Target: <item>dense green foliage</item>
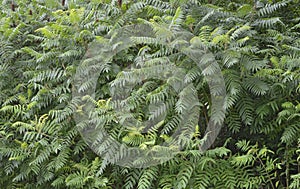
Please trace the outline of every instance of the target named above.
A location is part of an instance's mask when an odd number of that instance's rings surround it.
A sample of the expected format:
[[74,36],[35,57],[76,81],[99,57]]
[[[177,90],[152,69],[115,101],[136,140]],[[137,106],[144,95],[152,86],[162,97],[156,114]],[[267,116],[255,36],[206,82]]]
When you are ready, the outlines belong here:
[[[157,0],[125,1],[93,0],[88,1],[78,0],[61,1],[55,0],[4,0],[0,6],[0,165],[0,188],[99,188],[150,189],[154,188],[173,189],[209,189],[227,189],[245,188],[250,189],[285,188],[296,189],[300,188],[300,15],[300,4],[297,0],[289,1],[268,0],[255,2],[248,0],[239,1],[195,0],[175,0],[165,1]],[[129,49],[119,52],[99,70],[101,74],[98,81],[95,99],[96,109],[100,120],[113,136],[129,146],[145,147],[154,146],[167,139],[179,124],[186,124],[179,112],[184,112],[186,107],[193,106],[193,102],[184,101],[184,94],[174,95],[166,83],[155,80],[147,80],[136,87],[127,102],[139,119],[147,119],[144,108],[150,100],[162,104],[155,109],[156,116],[167,114],[165,122],[160,125],[161,129],[153,133],[142,134],[139,130],[125,128],[115,120],[110,108],[110,94],[108,89],[111,82],[120,83],[135,73],[128,71],[128,75],[121,74],[129,65],[139,67],[136,71],[145,72],[149,70],[156,72],[157,65],[169,62],[185,71],[185,80],[196,87],[200,105],[200,118],[194,128],[193,135],[183,150],[172,159],[159,165],[143,168],[124,167],[108,163],[106,157],[98,157],[86,144],[76,127],[73,115],[82,108],[72,97],[72,86],[75,73],[91,42],[95,40],[103,40],[103,36],[124,26],[139,23],[148,24],[155,32],[154,38],[139,38],[139,44]],[[212,113],[210,91],[204,76],[215,71],[212,69],[200,70],[194,61],[171,46],[161,45],[162,42],[176,44],[178,37],[178,28],[182,28],[194,36],[187,42],[194,46],[205,47],[212,52],[222,71],[226,86],[226,114],[224,126],[213,146],[202,154],[198,148],[208,123],[208,118]],[[204,58],[201,62],[210,62]]]

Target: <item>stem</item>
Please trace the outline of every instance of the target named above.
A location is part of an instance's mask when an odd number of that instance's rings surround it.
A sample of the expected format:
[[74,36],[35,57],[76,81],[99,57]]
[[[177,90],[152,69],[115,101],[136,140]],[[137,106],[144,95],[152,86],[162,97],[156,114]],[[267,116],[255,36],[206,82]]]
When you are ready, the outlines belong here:
[[258,159],[263,167],[265,171],[266,175],[267,173],[268,181],[270,182],[272,189],[275,189],[275,186],[273,184],[270,176],[266,169],[266,168],[261,159],[258,157]]
[[289,176],[290,178],[289,171],[289,162],[288,149],[289,151],[287,144],[286,147],[286,172],[285,170],[286,178],[286,186],[287,184],[286,189],[289,189],[289,184],[290,186],[289,181]]
[[205,119],[206,123],[207,126],[209,122],[208,117],[206,112],[207,110],[205,105],[203,108],[202,108]]

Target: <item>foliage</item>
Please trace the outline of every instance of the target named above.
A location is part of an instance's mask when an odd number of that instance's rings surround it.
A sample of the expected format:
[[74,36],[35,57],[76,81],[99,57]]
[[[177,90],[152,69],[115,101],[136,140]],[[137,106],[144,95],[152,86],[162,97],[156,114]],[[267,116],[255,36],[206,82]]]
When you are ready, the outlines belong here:
[[[232,1],[228,4],[223,1],[211,1],[181,0],[163,1],[159,0],[123,1],[93,0],[88,2],[75,0],[64,1],[50,0],[16,1],[4,0],[0,6],[0,161],[0,184],[1,188],[133,188],[143,189],[150,188],[175,189],[192,188],[295,188],[300,188],[300,152],[300,72],[299,1]],[[122,27],[138,23],[143,23],[149,26],[155,35],[150,38],[137,38],[135,47],[116,53],[110,61],[98,68],[101,74],[98,80],[96,96],[87,98],[95,103],[98,117],[91,121],[103,123],[113,137],[129,146],[149,148],[168,140],[177,127],[190,124],[183,115],[187,107],[197,107],[200,114],[197,124],[189,125],[190,139],[181,141],[185,143],[184,149],[172,159],[159,165],[143,168],[132,168],[109,164],[107,160],[112,157],[98,157],[87,145],[77,129],[73,114],[80,112],[80,105],[77,99],[72,98],[74,76],[78,71],[88,72],[79,66],[93,40],[99,40]],[[204,47],[213,54],[222,71],[226,86],[226,114],[225,123],[220,134],[212,147],[203,153],[198,150],[208,124],[208,118],[212,115],[210,90],[204,76],[215,72],[213,66],[201,71],[194,61],[183,53],[173,47],[183,41],[178,32],[181,27],[192,36],[189,41],[183,37],[184,42],[195,47]],[[159,129],[144,134],[141,130],[126,127],[117,121],[111,110],[111,96],[108,88],[113,84],[121,86],[126,80],[138,84],[126,100],[126,105],[140,121],[150,119],[144,109],[151,103],[158,104],[153,111],[152,119],[166,115],[166,119],[158,125]],[[184,70],[184,81],[195,86],[199,104],[189,101],[184,90],[179,94],[175,94],[167,83],[152,79],[139,83],[137,75],[144,75],[148,73],[161,73],[161,63]],[[209,57],[203,56],[202,63],[209,63]],[[81,87],[83,92],[90,87],[89,83]],[[102,153],[109,147],[114,150],[114,146],[102,147]],[[129,66],[137,69],[128,71]],[[138,161],[148,162],[144,158]]]

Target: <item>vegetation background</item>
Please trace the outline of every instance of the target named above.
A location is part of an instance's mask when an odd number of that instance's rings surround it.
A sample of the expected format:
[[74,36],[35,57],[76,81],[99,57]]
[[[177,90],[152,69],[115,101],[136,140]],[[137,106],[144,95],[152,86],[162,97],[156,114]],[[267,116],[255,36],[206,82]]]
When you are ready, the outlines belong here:
[[[0,8],[0,187],[9,189],[18,188],[55,188],[148,189],[156,188],[167,189],[276,189],[300,189],[300,10],[300,2],[296,0],[285,1],[273,0],[233,0],[229,1],[215,0],[143,0],[139,1],[129,0],[118,1],[100,0],[3,0]],[[184,121],[180,114],[191,102],[182,101],[181,97],[172,94],[167,84],[156,80],[149,80],[137,87],[129,98],[129,103],[136,114],[142,120],[147,118],[143,109],[152,98],[165,105],[157,107],[158,114],[168,114],[159,131],[145,135],[135,130],[125,129],[113,119],[109,106],[109,83],[126,79],[119,72],[131,65],[141,65],[140,72],[157,69],[156,64],[168,61],[187,71],[185,78],[196,86],[201,108],[199,121],[194,133],[184,150],[171,160],[162,164],[145,168],[137,168],[123,167],[108,163],[107,158],[97,156],[86,144],[77,129],[73,117],[80,107],[72,97],[72,84],[75,73],[91,42],[100,39],[108,33],[124,26],[138,23],[147,23],[155,30],[156,37],[151,39],[140,39],[142,44],[116,54],[101,70],[101,75],[98,81],[95,102],[101,115],[98,119],[105,124],[116,139],[130,146],[147,147],[154,146],[167,139],[176,127]],[[175,41],[174,35],[179,27],[194,34],[193,45],[205,46],[213,53],[222,71],[226,84],[226,116],[224,126],[213,147],[204,153],[200,153],[198,146],[204,133],[211,110],[210,92],[202,71],[189,58],[169,47],[157,44],[162,40]],[[144,58],[148,61],[144,64],[140,61]],[[105,147],[99,150],[106,151]]]

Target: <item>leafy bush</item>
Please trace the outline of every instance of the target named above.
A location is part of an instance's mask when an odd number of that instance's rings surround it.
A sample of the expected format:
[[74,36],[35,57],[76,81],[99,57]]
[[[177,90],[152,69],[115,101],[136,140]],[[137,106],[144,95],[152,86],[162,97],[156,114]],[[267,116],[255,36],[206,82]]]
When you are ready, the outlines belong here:
[[[120,1],[94,0],[88,2],[75,0],[64,1],[51,0],[17,0],[13,1],[5,0],[0,6],[0,143],[0,188],[136,188],[141,189],[152,188],[175,189],[192,188],[254,188],[300,188],[299,163],[300,129],[300,68],[299,1],[229,1],[199,1],[193,0],[169,1],[153,0],[131,1]],[[131,168],[110,164],[111,156],[98,157],[88,146],[78,130],[73,115],[79,112],[82,107],[72,96],[75,72],[88,72],[79,66],[93,41],[101,41],[108,33],[112,33],[122,27],[143,22],[151,28],[155,35],[151,38],[137,38],[138,44],[128,49],[115,54],[100,70],[101,74],[98,80],[95,97],[88,98],[96,104],[96,111],[100,116],[95,121],[102,122],[116,140],[121,141],[129,146],[150,147],[168,139],[180,124],[187,124],[187,120],[179,113],[185,111],[185,107],[193,107],[195,103],[184,99],[185,95],[174,94],[166,83],[156,80],[146,80],[134,88],[127,102],[139,119],[143,120],[147,119],[144,109],[150,101],[162,105],[155,108],[156,118],[166,114],[164,122],[159,125],[160,129],[154,132],[143,133],[139,130],[129,129],[116,121],[109,108],[111,96],[108,89],[111,83],[123,82],[137,72],[130,72],[126,75],[122,74],[129,66],[142,68],[137,70],[140,74],[149,72],[160,73],[158,65],[169,61],[174,66],[184,70],[185,80],[194,85],[198,96],[200,117],[197,124],[192,126],[192,135],[186,143],[185,148],[172,159],[161,164],[145,168]],[[226,114],[225,123],[217,139],[211,148],[203,153],[198,149],[208,125],[208,119],[212,115],[210,89],[204,75],[215,72],[212,66],[203,71],[185,54],[166,44],[179,44],[181,35],[176,35],[179,29],[183,29],[193,36],[191,41],[184,41],[197,47],[206,47],[214,56],[223,74],[226,87]],[[91,84],[87,83],[81,90],[86,91]],[[203,63],[209,63],[209,57],[203,57]]]

